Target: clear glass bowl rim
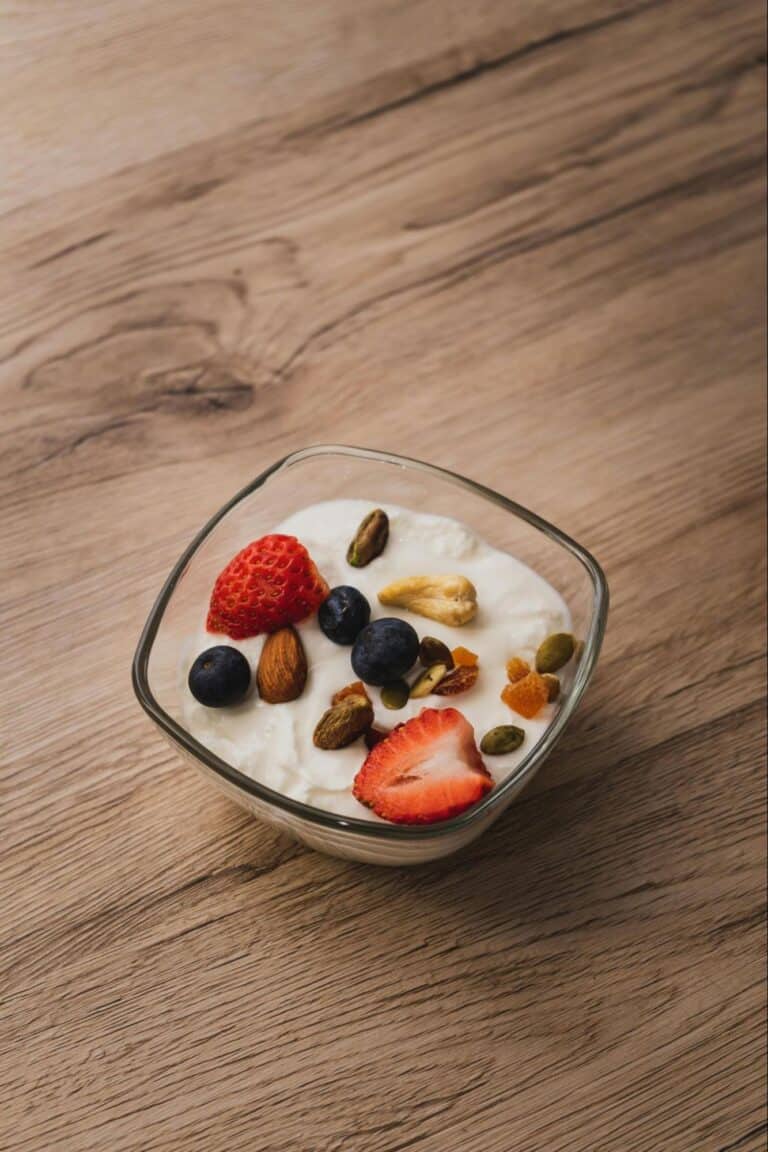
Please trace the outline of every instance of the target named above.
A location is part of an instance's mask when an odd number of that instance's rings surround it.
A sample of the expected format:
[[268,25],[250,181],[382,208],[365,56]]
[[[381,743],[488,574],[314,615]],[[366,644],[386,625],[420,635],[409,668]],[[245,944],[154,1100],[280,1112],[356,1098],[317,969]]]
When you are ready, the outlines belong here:
[[[237,789],[315,825],[381,840],[428,840],[466,829],[503,803],[506,794],[520,786],[551,753],[579,703],[594,671],[606,626],[609,598],[608,584],[601,566],[585,548],[546,520],[498,492],[444,468],[385,451],[343,445],[323,444],[296,450],[276,461],[223,505],[199,531],[173,567],[150,612],[140,637],[132,665],[132,684],[142,708],[175,743]],[[148,676],[149,657],[163,614],[183,573],[206,537],[238,503],[265,485],[272,476],[311,458],[336,455],[356,458],[424,472],[484,498],[531,525],[572,554],[579,561],[591,579],[594,596],[594,610],[590,630],[584,638],[583,656],[570,692],[549,729],[509,777],[491,791],[483,800],[456,818],[418,827],[371,822],[363,818],[345,817],[293,800],[244,775],[198,742],[162,708],[151,691]]]

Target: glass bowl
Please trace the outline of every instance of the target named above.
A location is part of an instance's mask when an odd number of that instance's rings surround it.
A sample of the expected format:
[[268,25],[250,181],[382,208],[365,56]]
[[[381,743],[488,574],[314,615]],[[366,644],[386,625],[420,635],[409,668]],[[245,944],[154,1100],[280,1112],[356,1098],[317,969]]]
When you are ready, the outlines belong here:
[[[438,467],[380,451],[331,445],[303,448],[276,462],[223,506],[200,531],[172,569],[146,621],[133,662],[133,685],[140,704],[178,751],[238,803],[258,817],[323,852],[366,862],[401,866],[420,863],[450,854],[479,836],[503,812],[535,774],[564,731],[590,680],[600,650],[608,608],[608,589],[604,573],[589,552],[558,529],[501,494]],[[195,631],[219,570],[249,541],[272,531],[274,526],[309,503],[352,495],[452,517],[465,523],[495,547],[509,552],[538,572],[558,590],[570,609],[574,634],[582,641],[558,710],[547,730],[513,772],[480,802],[456,818],[425,826],[402,826],[337,815],[288,798],[245,775],[199,743],[181,723],[181,681],[178,658],[185,638]]]

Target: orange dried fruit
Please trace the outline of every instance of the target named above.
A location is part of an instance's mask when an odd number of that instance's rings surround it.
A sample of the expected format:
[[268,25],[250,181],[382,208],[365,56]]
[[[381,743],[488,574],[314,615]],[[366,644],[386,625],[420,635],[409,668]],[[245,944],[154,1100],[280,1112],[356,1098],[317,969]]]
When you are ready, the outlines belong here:
[[527,675],[513,683],[507,684],[501,694],[502,700],[512,709],[524,717],[530,719],[534,718],[549,699],[549,687],[543,676],[536,672],[529,672]]
[[518,657],[513,657],[507,662],[506,669],[508,678],[510,683],[514,683],[522,679],[530,673],[530,665],[524,660]]
[[473,667],[478,664],[478,656],[470,650],[463,646],[459,646],[452,651],[453,662],[456,666]]

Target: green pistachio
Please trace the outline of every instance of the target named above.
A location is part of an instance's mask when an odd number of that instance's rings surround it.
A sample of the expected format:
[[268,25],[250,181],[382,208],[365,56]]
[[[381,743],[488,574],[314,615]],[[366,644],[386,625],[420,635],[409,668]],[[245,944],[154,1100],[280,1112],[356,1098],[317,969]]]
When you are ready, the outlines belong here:
[[366,566],[382,553],[387,543],[389,532],[389,522],[387,514],[381,509],[375,509],[366,516],[360,524],[347,552],[347,561],[350,565],[358,568]]
[[313,736],[313,741],[316,747],[326,750],[334,750],[346,747],[366,732],[373,722],[374,716],[371,704],[367,697],[359,695],[349,695],[326,711],[316,726]]

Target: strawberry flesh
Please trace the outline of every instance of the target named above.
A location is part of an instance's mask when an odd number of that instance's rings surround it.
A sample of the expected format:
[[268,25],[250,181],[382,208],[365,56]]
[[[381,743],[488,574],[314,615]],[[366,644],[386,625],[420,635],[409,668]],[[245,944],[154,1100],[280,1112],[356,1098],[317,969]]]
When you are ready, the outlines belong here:
[[447,819],[459,814],[482,798],[494,785],[475,743],[473,728],[462,714],[454,708],[434,709],[428,707],[373,747],[354,781],[353,792],[357,799],[382,817],[396,823],[425,824]]

